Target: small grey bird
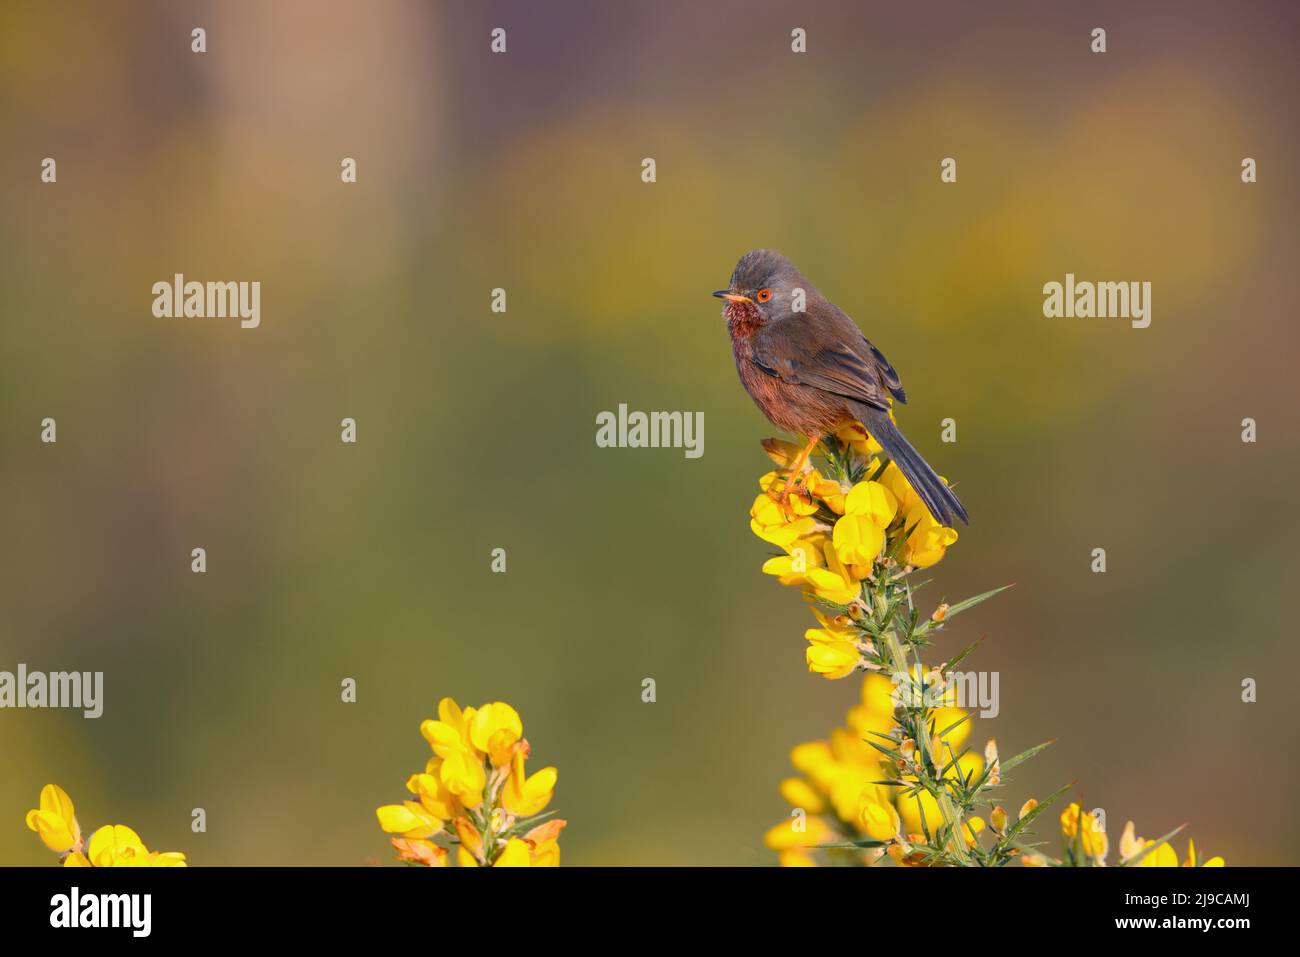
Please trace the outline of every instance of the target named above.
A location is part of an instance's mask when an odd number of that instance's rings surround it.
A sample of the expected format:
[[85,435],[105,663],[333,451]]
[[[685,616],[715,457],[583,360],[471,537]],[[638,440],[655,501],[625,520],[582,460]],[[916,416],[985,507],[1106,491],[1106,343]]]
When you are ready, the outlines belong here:
[[[904,404],[907,398],[895,369],[844,312],[824,297],[784,255],[772,250],[756,249],[740,257],[727,288],[712,294],[726,300],[725,317],[741,382],[765,416],[778,427],[808,440],[791,474],[801,471],[822,436],[852,422],[861,423],[903,473],[938,523],[950,527],[956,517],[968,524],[967,511],[956,496],[898,430],[889,416],[889,396]],[[794,312],[795,290],[803,291],[805,309]]]

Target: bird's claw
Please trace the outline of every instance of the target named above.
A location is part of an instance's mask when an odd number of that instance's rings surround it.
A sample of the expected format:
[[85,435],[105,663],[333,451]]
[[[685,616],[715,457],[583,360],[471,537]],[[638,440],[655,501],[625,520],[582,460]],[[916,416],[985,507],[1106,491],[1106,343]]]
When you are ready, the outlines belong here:
[[[787,476],[786,480],[782,485],[780,490],[770,489],[767,494],[782,508],[788,508],[792,495],[803,493],[807,487],[797,480],[795,476]],[[799,472],[800,477],[805,473]]]

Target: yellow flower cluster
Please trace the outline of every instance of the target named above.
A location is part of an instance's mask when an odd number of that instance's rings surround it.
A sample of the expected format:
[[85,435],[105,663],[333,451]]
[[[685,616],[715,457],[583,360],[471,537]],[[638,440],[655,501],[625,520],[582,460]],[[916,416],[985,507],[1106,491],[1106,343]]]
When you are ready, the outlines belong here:
[[[1066,855],[1068,859],[1073,853],[1072,846],[1077,845],[1090,864],[1104,866],[1109,848],[1107,836],[1097,819],[1091,814],[1082,813],[1079,803],[1071,803],[1060,816],[1062,832],[1067,844]],[[1129,820],[1121,836],[1120,845],[1120,864],[1147,867],[1179,867],[1178,855],[1168,840],[1148,840],[1135,836],[1135,824]],[[1181,865],[1185,867],[1224,867],[1226,862],[1219,856],[1199,860],[1193,842],[1189,839],[1187,856]],[[1034,861],[1042,865],[1045,860]]]
[[27,827],[38,835],[48,848],[63,856],[62,861],[64,867],[161,867],[186,866],[185,854],[178,852],[150,852],[133,829],[124,825],[105,825],[92,833],[88,842],[84,842],[71,797],[61,788],[49,783],[41,790],[38,808],[30,810],[26,816]]
[[[882,449],[855,424],[841,429],[835,438],[843,445],[846,468],[834,477],[814,468],[793,476],[789,468],[800,452],[792,443],[769,438],[763,447],[779,468],[759,478],[760,493],[750,509],[751,529],[760,538],[786,552],[767,561],[762,569],[784,584],[802,588],[808,600],[849,607],[862,601],[862,582],[884,572],[899,574],[936,564],[958,537],[954,529],[938,524],[897,466],[878,457]],[[831,620],[814,609],[820,627],[808,631],[807,665],[811,671],[829,678],[843,678],[861,667],[866,647],[846,619]]]
[[[902,768],[869,743],[887,744],[889,736],[896,736],[899,726],[895,718],[895,693],[892,680],[880,674],[869,674],[863,680],[860,702],[849,710],[845,726],[833,730],[829,739],[802,743],[791,751],[791,761],[801,776],[783,780],[780,793],[792,807],[791,817],[768,831],[764,842],[778,853],[782,866],[812,866],[820,861],[817,845],[868,839],[881,845],[864,850],[841,848],[828,850],[828,856],[848,855],[870,864],[886,854],[904,866],[920,862],[910,845],[924,843],[926,831],[934,831],[943,819],[937,800],[925,789],[909,793],[917,779],[907,761],[915,756],[915,743],[904,739],[898,749]],[[945,773],[947,777],[982,775],[986,763],[975,751],[961,752],[972,728],[963,711],[947,704],[927,710],[926,721],[940,732],[935,741],[942,752],[960,756]],[[970,816],[962,823],[969,843],[986,827],[980,816]],[[899,780],[899,786],[877,783],[886,780]]]
[[448,847],[431,840],[441,835],[455,851],[455,863],[460,866],[559,866],[558,838],[566,823],[555,818],[539,823],[552,797],[557,777],[556,769],[548,766],[528,776],[524,765],[531,751],[518,712],[503,701],[462,709],[449,697],[439,702],[437,719],[424,720],[419,729],[433,751],[423,773],[412,774],[405,784],[414,799],[377,808],[379,824],[392,838],[400,861],[427,866],[447,866],[452,856]]
[[[834,680],[865,670],[860,701],[828,739],[797,745],[790,756],[799,775],[783,781],[780,792],[792,808],[790,818],[769,830],[765,840],[784,866],[808,866],[823,862],[873,865],[887,861],[904,866],[1002,866],[1013,861],[1039,866],[1103,866],[1109,847],[1104,829],[1074,803],[1059,818],[1068,843],[1061,860],[1051,859],[1026,839],[1035,820],[1070,788],[1065,786],[1041,802],[1026,800],[1014,821],[995,796],[1006,784],[1004,775],[1052,743],[1039,744],[1002,762],[993,739],[986,742],[982,755],[968,745],[972,716],[958,706],[954,667],[975,649],[973,644],[936,668],[922,665],[922,655],[953,618],[1003,590],[999,587],[956,603],[940,602],[927,617],[917,607],[910,572],[939,562],[958,534],[937,524],[908,482],[871,439],[856,426],[820,440],[825,468],[793,471],[801,451],[789,443],[766,439],[763,447],[779,468],[763,476],[750,515],[753,533],[782,550],[762,567],[783,584],[801,587],[818,625],[805,631],[808,670]],[[1130,824],[1121,843],[1121,865],[1155,866],[1178,863],[1167,836],[1153,842],[1135,838]],[[1189,847],[1188,863],[1199,863],[1194,847]],[[1201,866],[1222,866],[1222,858],[1211,858]]]

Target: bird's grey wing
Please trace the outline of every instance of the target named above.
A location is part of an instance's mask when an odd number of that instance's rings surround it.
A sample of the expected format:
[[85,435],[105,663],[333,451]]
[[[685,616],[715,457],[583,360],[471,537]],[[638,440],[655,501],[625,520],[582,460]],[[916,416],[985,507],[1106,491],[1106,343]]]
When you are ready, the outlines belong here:
[[[786,382],[805,385],[886,411],[889,406],[882,377],[870,344],[862,339],[865,348],[861,351],[845,344],[838,336],[828,335],[824,325],[809,321],[803,316],[795,316],[766,326],[754,335],[752,361],[765,373]],[[860,337],[855,324],[852,329]]]
[[871,343],[849,316],[833,304],[828,303],[828,307],[834,311],[839,326],[853,333],[854,350],[866,361],[876,366],[880,382],[899,402],[906,403],[906,395],[901,384],[900,378],[892,365],[878,348]]

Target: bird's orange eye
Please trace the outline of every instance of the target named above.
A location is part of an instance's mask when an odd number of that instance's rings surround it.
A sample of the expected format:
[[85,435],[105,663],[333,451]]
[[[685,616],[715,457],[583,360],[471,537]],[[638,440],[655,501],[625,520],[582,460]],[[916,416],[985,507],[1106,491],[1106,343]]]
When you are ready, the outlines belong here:
[[764,287],[757,292],[756,298],[758,302],[765,303],[771,300],[772,296],[772,289]]

